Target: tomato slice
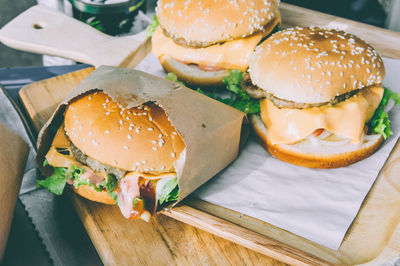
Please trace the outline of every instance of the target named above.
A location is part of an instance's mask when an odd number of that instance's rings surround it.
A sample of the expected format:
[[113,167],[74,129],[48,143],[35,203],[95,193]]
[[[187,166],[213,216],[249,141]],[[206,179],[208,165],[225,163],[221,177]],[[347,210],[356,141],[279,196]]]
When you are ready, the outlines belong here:
[[153,215],[154,215],[157,209],[156,194],[156,188],[157,180],[150,180],[143,178],[145,177],[140,177],[138,182],[139,186],[140,194],[141,198],[144,200],[145,204],[144,203],[144,208],[148,211]]
[[317,137],[323,133],[324,129],[322,128],[320,128],[316,130],[312,133],[314,137]]

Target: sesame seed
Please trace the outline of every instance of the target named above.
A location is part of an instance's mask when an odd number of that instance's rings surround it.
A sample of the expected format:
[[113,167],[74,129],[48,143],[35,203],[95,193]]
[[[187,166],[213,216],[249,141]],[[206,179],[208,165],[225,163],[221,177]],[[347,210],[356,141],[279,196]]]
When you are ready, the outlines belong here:
[[134,130],[138,133],[139,133],[140,129],[140,127],[138,127]]
[[109,111],[104,114],[108,115],[110,114],[110,113]]
[[153,146],[152,148],[155,152],[157,149],[157,147]]
[[108,130],[107,130],[103,133],[108,134],[111,132]]
[[123,120],[119,120],[119,124],[122,125],[123,124]]
[[127,136],[128,139],[132,139],[132,137],[129,133]]
[[161,134],[160,133],[158,137],[161,138],[164,136]]
[[98,142],[94,139],[93,138],[92,142],[94,146],[98,146]]
[[136,162],[136,165],[139,166],[142,164],[140,162]]
[[91,136],[92,134],[92,132],[88,132],[88,136]]
[[165,142],[165,141],[161,139],[162,140],[159,140],[158,144],[161,148]]
[[123,146],[123,149],[128,150],[128,146],[124,145],[126,146]]
[[92,99],[91,95],[90,97],[89,95],[88,100],[91,101]]
[[146,130],[151,131],[155,130],[151,127],[150,127]]
[[171,155],[172,158],[176,158],[174,157],[176,156],[174,152],[172,152]]
[[141,161],[141,164],[146,164],[146,162],[148,161],[145,160]]
[[153,140],[152,141],[153,144],[157,144],[157,141]]
[[114,160],[113,163],[115,165],[117,165],[117,161]]

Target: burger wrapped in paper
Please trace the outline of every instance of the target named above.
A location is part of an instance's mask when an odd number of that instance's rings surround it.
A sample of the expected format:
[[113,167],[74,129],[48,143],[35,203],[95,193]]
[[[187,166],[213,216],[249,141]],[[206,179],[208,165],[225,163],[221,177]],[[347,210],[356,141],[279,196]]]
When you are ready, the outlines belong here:
[[245,114],[180,85],[139,71],[102,66],[89,75],[57,108],[53,115],[40,132],[38,142],[38,163],[47,178],[37,181],[39,185],[58,195],[62,194],[65,187],[70,184],[76,193],[90,200],[108,204],[117,204],[126,218],[131,219],[140,218],[146,220],[157,211],[177,203],[225,167],[237,157]]
[[159,59],[165,71],[175,73],[179,79],[187,84],[193,84],[205,86],[218,84],[222,83],[223,78],[229,75],[229,70],[236,69],[242,71],[246,71],[250,57],[256,46],[274,30],[281,20],[277,0],[237,1],[215,0],[191,1],[182,1],[160,0],[157,4],[156,13],[159,24],[152,27],[155,31],[152,38],[152,51]]
[[248,74],[243,80],[243,88],[252,96],[260,99],[260,116],[254,115],[251,119],[256,135],[271,154],[282,160],[302,166],[318,168],[332,168],[345,166],[370,156],[391,133],[390,129],[387,104],[393,95],[396,102],[400,102],[400,96],[381,86],[385,73],[385,68],[381,58],[372,46],[354,35],[338,30],[315,27],[305,28],[299,27],[282,31],[274,34],[257,47],[250,60]]

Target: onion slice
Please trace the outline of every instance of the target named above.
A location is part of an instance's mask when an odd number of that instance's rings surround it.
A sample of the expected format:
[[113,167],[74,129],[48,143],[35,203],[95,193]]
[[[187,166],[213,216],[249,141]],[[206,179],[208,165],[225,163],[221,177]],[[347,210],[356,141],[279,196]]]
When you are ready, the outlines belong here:
[[364,138],[369,141],[371,140],[375,140],[380,138],[382,136],[379,134],[373,134],[371,135],[365,135]]
[[386,106],[385,105],[384,110],[387,114],[395,105],[395,101],[391,98],[390,98]]
[[332,133],[327,130],[325,130],[318,136],[317,137],[317,138],[322,140],[332,135]]
[[346,144],[351,140],[349,139],[342,139],[344,140],[334,141],[329,141],[323,140],[319,140],[322,145],[333,146],[338,146]]

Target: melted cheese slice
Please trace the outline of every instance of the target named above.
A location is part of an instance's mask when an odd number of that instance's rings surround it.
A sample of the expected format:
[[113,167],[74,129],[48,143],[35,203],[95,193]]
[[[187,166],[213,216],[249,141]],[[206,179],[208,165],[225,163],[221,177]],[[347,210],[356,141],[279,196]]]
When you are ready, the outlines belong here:
[[254,34],[248,37],[219,44],[212,45],[204,48],[190,48],[177,45],[172,39],[165,36],[161,28],[158,27],[152,37],[152,52],[159,58],[164,55],[168,55],[176,60],[189,64],[190,63],[211,67],[226,69],[237,69],[244,72],[248,67],[248,63],[251,55],[256,46],[269,31],[265,31],[261,33]]
[[383,96],[384,90],[382,87],[375,86],[364,89],[352,97],[335,105],[327,105],[320,107],[316,107],[303,109],[279,108],[274,105],[269,99],[260,100],[261,116],[268,130],[268,138],[272,145],[279,144],[291,144],[301,140],[307,137],[317,129],[322,128],[327,130],[339,136],[349,138],[354,143],[360,143],[365,125],[372,117]]

